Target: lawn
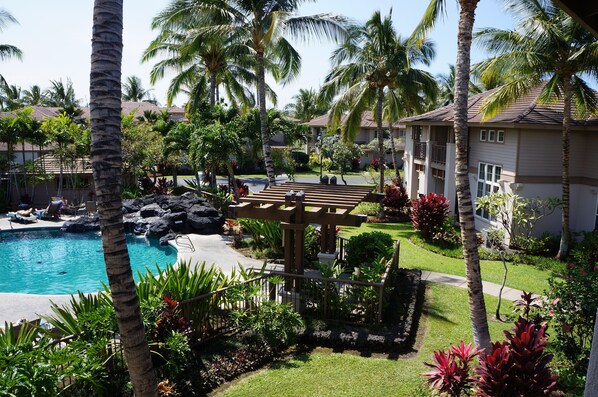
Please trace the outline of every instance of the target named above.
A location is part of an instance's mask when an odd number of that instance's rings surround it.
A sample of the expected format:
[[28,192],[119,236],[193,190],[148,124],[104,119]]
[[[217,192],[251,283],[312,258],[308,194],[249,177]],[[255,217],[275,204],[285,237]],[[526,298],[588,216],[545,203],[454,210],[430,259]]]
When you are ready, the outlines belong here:
[[[409,236],[415,233],[410,223],[367,223],[358,228],[352,227],[342,227],[341,235],[348,237],[368,231],[382,231],[390,234],[393,238],[401,240],[400,266],[461,276],[465,276],[464,260],[446,257],[416,246],[408,241]],[[547,280],[550,274],[548,270],[541,270],[533,266],[508,263],[508,271],[507,286],[514,288],[541,294],[548,288]],[[501,284],[503,276],[503,266],[501,261],[481,261],[483,280]]]
[[[428,395],[422,392],[423,379],[419,374],[427,370],[422,361],[430,361],[432,351],[446,347],[463,339],[467,341],[472,339],[468,310],[466,290],[438,284],[427,284],[426,301],[420,327],[423,336],[423,345],[415,347],[415,352],[398,360],[385,357],[364,357],[346,353],[342,354],[320,349],[274,365],[269,369],[260,371],[235,383],[217,395],[227,397],[260,396],[372,396],[409,396]],[[496,339],[503,337],[502,331],[511,328],[512,323],[501,323],[490,318],[491,338]],[[486,296],[488,313],[493,313],[496,305],[496,298]],[[502,312],[507,316],[511,314],[512,307],[508,304],[503,304]]]

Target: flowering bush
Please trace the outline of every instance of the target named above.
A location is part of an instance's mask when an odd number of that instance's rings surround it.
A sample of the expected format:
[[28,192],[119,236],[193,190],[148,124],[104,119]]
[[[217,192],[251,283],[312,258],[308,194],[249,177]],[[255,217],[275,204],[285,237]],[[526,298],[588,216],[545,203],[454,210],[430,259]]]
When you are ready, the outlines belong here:
[[431,193],[413,201],[411,205],[411,218],[413,227],[421,232],[423,238],[427,240],[431,239],[436,229],[442,226],[448,216],[449,206],[446,197],[439,194]]
[[550,320],[555,338],[554,346],[557,352],[563,355],[569,363],[570,369],[580,376],[584,376],[588,365],[596,312],[598,305],[598,271],[588,271],[576,265],[568,265],[565,274],[560,278],[549,278],[550,289],[547,294],[547,303],[543,314]]
[[432,388],[442,393],[446,393],[450,396],[460,396],[462,392],[466,392],[471,389],[474,380],[471,376],[471,370],[470,365],[479,352],[471,344],[466,345],[462,340],[458,346],[451,346],[448,351],[440,350],[433,353],[434,363],[423,363],[433,370],[422,375],[428,378],[425,382]]
[[379,159],[372,159],[370,163],[370,166],[374,168],[375,171],[379,171]]

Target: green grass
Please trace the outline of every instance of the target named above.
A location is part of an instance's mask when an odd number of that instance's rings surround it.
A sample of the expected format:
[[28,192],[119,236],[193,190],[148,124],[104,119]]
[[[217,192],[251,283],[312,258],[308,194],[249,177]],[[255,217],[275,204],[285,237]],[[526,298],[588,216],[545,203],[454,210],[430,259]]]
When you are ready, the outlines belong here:
[[[383,223],[379,224],[367,223],[358,228],[350,227],[342,227],[341,235],[348,237],[368,231],[382,231],[388,233],[395,239],[401,239],[400,265],[401,267],[418,269],[461,276],[465,276],[464,260],[443,256],[412,244],[407,239],[415,233],[410,223]],[[508,271],[507,286],[518,289],[541,294],[548,288],[547,280],[550,274],[548,270],[542,270],[530,265],[508,263]],[[481,261],[482,274],[483,280],[500,284],[503,277],[503,266],[501,261]]]
[[[447,347],[462,340],[468,341],[472,339],[467,300],[467,290],[438,284],[428,284],[424,312],[420,324],[425,333],[423,345],[410,357],[396,360],[385,358],[363,357],[350,354],[341,354],[318,350],[275,365],[270,369],[262,371],[241,380],[218,395],[227,397],[272,396],[372,396],[421,396],[423,378],[419,374],[426,371],[423,361],[431,361],[432,351]],[[502,339],[502,331],[512,327],[512,323],[502,323],[489,319],[490,332],[493,339]],[[487,312],[494,313],[496,304],[496,298],[486,296]],[[503,304],[503,314],[511,313],[511,306]]]

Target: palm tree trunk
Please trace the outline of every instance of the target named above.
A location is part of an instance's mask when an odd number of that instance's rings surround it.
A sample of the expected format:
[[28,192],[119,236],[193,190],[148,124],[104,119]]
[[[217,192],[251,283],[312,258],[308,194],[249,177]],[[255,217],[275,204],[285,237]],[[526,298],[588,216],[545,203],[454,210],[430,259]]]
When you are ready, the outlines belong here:
[[490,338],[484,298],[477,241],[475,228],[473,204],[469,181],[468,160],[468,90],[470,70],[470,56],[473,27],[478,0],[460,0],[460,13],[458,33],[458,52],[456,66],[454,124],[456,147],[456,187],[464,257],[466,269],[467,288],[474,342],[477,347],[485,349],[490,347]]
[[213,72],[210,75],[210,91],[209,96],[210,106],[212,109],[215,105],[216,101],[216,88],[217,90],[216,76]]
[[563,261],[567,258],[571,240],[571,235],[569,218],[570,208],[570,194],[569,171],[569,151],[570,143],[569,134],[570,130],[572,90],[571,85],[571,77],[566,75],[563,79],[564,103],[564,112],[562,126],[562,233],[557,258]]
[[121,137],[121,81],[123,0],[96,0],[94,6],[90,85],[91,131],[91,151],[93,174],[97,197],[104,255],[107,273],[128,369],[135,397],[148,396],[157,397],[158,393],[154,370],[146,337],[127,249],[123,224],[121,191],[122,179],[121,168],[122,162]]
[[379,156],[379,170],[380,174],[379,181],[379,187],[378,192],[380,193],[384,192],[384,180],[385,182],[384,173],[385,164],[384,153],[384,138],[383,123],[382,118],[383,112],[384,92],[383,87],[378,87],[378,94],[376,111],[377,127],[378,148]]
[[271,153],[267,123],[267,118],[265,88],[265,79],[264,56],[263,52],[257,52],[258,74],[258,95],[260,115],[260,128],[265,166],[270,187],[276,185],[274,170]]
[[235,199],[235,200],[238,204],[240,201],[239,191],[236,182],[232,165],[230,161],[228,161],[226,165],[230,180],[232,181],[233,191]]

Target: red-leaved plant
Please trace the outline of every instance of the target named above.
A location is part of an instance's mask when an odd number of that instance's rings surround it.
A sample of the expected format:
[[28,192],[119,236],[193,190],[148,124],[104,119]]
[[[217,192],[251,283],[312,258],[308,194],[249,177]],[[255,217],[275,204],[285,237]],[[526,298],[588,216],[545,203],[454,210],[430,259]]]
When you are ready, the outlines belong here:
[[408,196],[405,188],[400,177],[395,178],[397,179],[393,179],[393,185],[384,185],[384,192],[385,196],[382,201],[382,203],[386,209],[399,214],[408,214],[410,206],[410,200]]
[[[452,346],[447,353],[443,350],[434,352],[434,364],[423,363],[434,370],[421,374],[427,378],[425,382],[438,392],[453,397],[473,394],[480,397],[494,397],[498,396],[529,397],[550,396],[556,389],[556,376],[552,374],[548,365],[552,359],[552,355],[544,352],[547,343],[546,324],[537,324],[532,320],[528,320],[520,317],[511,332],[505,331],[506,341],[492,343],[490,351],[486,354],[480,353],[470,345],[466,345],[461,341],[458,346]],[[476,368],[472,368],[471,363],[478,353],[480,362]],[[471,376],[474,370],[477,376]]]
[[513,333],[505,331],[507,341],[494,343],[489,353],[482,358],[476,372],[478,376],[475,389],[477,396],[483,397],[506,396],[516,396],[537,397],[550,395],[556,388],[556,376],[552,374],[548,365],[553,356],[544,352],[547,343],[546,328],[545,324],[540,325],[520,317],[513,328]]
[[428,240],[432,237],[434,230],[443,224],[448,215],[449,207],[446,197],[439,194],[431,193],[413,201],[411,205],[411,218],[413,227],[421,232],[423,238]]
[[471,376],[470,364],[479,353],[471,344],[466,345],[462,340],[459,345],[453,346],[446,352],[443,350],[433,352],[434,363],[423,363],[433,369],[432,371],[421,374],[428,378],[425,382],[433,388],[441,393],[445,393],[452,397],[459,397],[461,393],[471,389],[473,380]]

